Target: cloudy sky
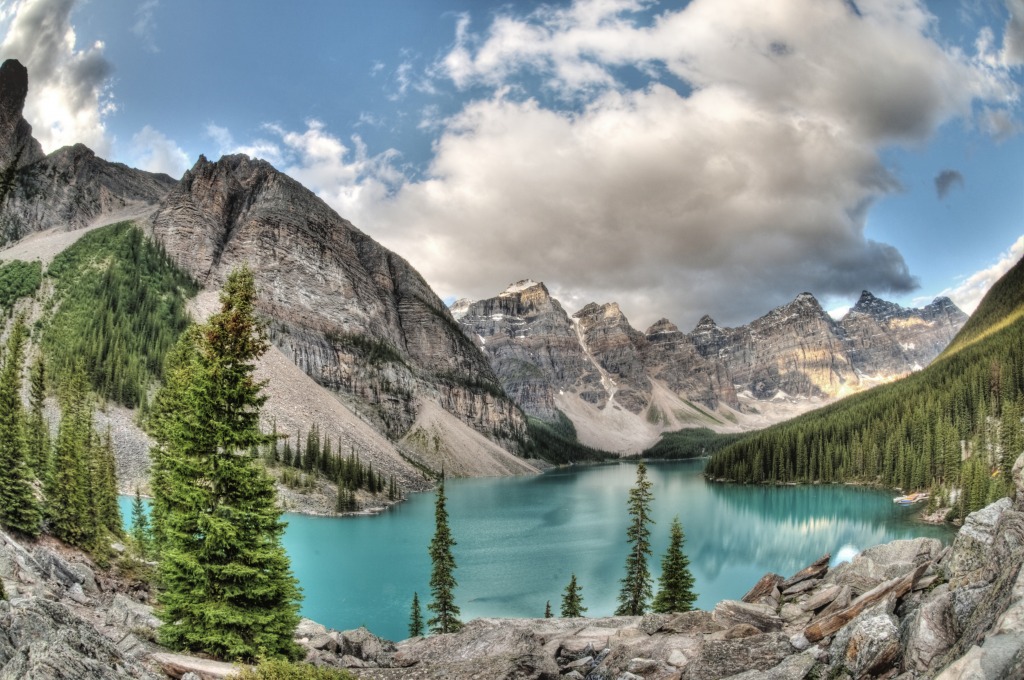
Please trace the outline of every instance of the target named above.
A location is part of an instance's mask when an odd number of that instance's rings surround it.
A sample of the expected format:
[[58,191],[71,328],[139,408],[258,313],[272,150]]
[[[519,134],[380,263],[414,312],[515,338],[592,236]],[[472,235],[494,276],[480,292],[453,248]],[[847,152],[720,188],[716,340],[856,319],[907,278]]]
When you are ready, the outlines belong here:
[[358,227],[411,261],[444,299],[488,297],[522,277],[545,281],[571,313],[591,301],[617,301],[640,330],[664,315],[688,331],[705,312],[727,326],[747,322],[806,289],[831,310],[851,304],[863,288],[906,305],[921,305],[945,293],[969,311],[990,283],[1024,254],[1024,0],[664,0],[490,1],[479,0],[352,0],[303,3],[177,0],[0,0],[0,58],[19,58],[29,69],[30,89],[26,115],[46,151],[81,140],[106,158],[179,177],[201,155],[243,152],[264,158],[308,186]]

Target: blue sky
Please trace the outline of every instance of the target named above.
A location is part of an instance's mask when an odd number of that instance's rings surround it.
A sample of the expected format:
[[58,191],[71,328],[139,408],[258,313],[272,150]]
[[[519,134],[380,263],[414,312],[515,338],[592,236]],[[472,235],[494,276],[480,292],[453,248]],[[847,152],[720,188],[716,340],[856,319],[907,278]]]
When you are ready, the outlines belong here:
[[358,227],[411,261],[442,297],[485,297],[524,277],[544,280],[571,313],[591,301],[617,301],[639,329],[665,315],[687,331],[706,312],[725,325],[744,323],[808,289],[829,309],[851,304],[863,288],[910,306],[945,293],[969,310],[989,283],[1024,253],[1024,123],[1024,0],[976,0],[892,3],[885,0],[751,0],[519,2],[412,0],[287,3],[251,1],[24,0],[0,3],[0,58],[18,58],[29,67],[30,91],[25,114],[47,151],[80,140],[108,159],[178,176],[201,155],[243,152],[263,157],[308,186]]

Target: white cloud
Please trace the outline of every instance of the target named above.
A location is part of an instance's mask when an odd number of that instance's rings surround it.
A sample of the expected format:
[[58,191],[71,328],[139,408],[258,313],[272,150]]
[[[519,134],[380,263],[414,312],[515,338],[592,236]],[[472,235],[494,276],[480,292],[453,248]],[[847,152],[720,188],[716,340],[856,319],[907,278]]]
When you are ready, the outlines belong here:
[[131,29],[134,34],[143,41],[145,47],[148,51],[156,53],[160,51],[155,39],[156,27],[155,13],[159,4],[159,0],[144,0],[137,8],[135,14],[136,20]]
[[188,154],[162,133],[148,125],[132,136],[131,151],[134,166],[150,172],[165,173],[176,179],[181,177],[184,172],[191,164]]
[[[269,139],[255,143],[277,159],[276,165],[309,186],[354,223],[411,261],[441,296],[483,298],[526,276],[544,280],[571,312],[588,301],[616,300],[639,328],[665,315],[684,328],[708,312],[724,324],[744,323],[808,289],[823,299],[846,299],[867,288],[880,294],[909,292],[918,285],[897,249],[864,236],[865,218],[873,202],[901,187],[880,159],[880,151],[891,144],[919,145],[952,118],[972,119],[973,111],[1003,112],[1019,95],[1000,60],[946,46],[936,37],[937,22],[918,1],[858,0],[856,13],[846,3],[811,0],[766,3],[761,0],[693,0],[682,9],[641,16],[650,3],[639,0],[579,0],[566,8],[542,8],[524,17],[507,8],[477,33],[464,15],[457,20],[454,46],[429,72],[476,96],[449,118],[424,110],[424,129],[438,129],[432,162],[419,180],[404,179],[395,151],[371,156],[357,136],[345,143],[315,119],[299,132],[269,126]],[[645,74],[649,81],[639,89],[619,79],[623,66]],[[526,96],[539,77],[553,97]],[[997,129],[997,115],[980,121]]]
[[99,156],[108,156],[111,146],[104,123],[105,117],[117,109],[107,89],[112,67],[103,55],[104,46],[100,41],[84,48],[77,47],[75,32],[69,21],[74,0],[25,0],[17,5],[0,48],[1,58],[16,58],[27,67],[29,75],[29,89],[24,115],[33,128],[33,133],[47,153],[63,146],[81,142],[93,149]]
[[[346,205],[365,217],[364,227],[415,264],[441,295],[483,297],[526,275],[543,279],[566,299],[618,300],[640,327],[665,314],[686,326],[708,311],[725,323],[744,322],[806,289],[821,297],[848,297],[866,288],[881,293],[906,293],[918,285],[897,249],[864,237],[865,215],[874,201],[900,187],[880,161],[880,150],[890,144],[918,144],[953,117],[971,118],[974,105],[1001,107],[1018,95],[1002,67],[947,47],[935,39],[936,21],[920,3],[859,0],[857,14],[844,3],[813,0],[767,3],[760,0],[695,0],[679,11],[664,11],[652,21],[637,18],[647,2],[597,0],[555,9],[545,7],[527,16],[500,14],[478,34],[465,16],[458,19],[454,47],[434,68],[460,88],[487,87],[492,91],[445,121],[425,180],[406,183],[378,205]],[[656,82],[633,90],[615,74],[625,65],[682,79],[689,89]],[[557,109],[517,94],[529,79],[540,77],[559,100],[577,104]]]
[[1020,236],[1008,250],[1001,254],[996,262],[989,266],[968,276],[956,286],[944,290],[938,295],[949,297],[960,309],[969,314],[973,312],[989,289],[995,282],[1012,268],[1024,255],[1024,236]]
[[1006,4],[1009,14],[1009,18],[1005,28],[1002,54],[1003,62],[1010,66],[1019,66],[1024,65],[1024,0],[1006,0]]

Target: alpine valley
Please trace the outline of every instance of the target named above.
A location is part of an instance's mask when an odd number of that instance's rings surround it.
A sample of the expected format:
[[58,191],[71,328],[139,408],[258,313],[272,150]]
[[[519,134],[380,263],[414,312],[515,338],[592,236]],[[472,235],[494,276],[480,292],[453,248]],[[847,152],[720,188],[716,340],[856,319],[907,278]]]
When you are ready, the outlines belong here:
[[[79,143],[45,155],[23,114],[30,74],[13,58],[0,65],[0,299],[5,312],[0,396],[7,405],[0,471],[28,491],[19,499],[0,486],[0,510],[45,503],[59,472],[39,460],[13,460],[18,446],[74,450],[94,506],[87,516],[99,538],[88,544],[59,540],[54,511],[0,531],[0,678],[221,678],[238,672],[231,664],[170,653],[158,645],[161,626],[183,627],[153,600],[187,579],[198,563],[167,548],[158,564],[109,537],[121,527],[99,524],[116,492],[142,494],[152,493],[150,470],[161,466],[150,414],[167,419],[185,402],[191,369],[208,379],[200,349],[174,354],[177,339],[215,334],[211,321],[189,336],[190,321],[253,319],[218,307],[250,276],[269,343],[254,372],[264,391],[259,436],[206,457],[273,475],[263,496],[242,484],[243,504],[204,513],[193,529],[157,539],[214,545],[212,563],[231,542],[233,512],[283,532],[275,514],[251,509],[273,496],[287,509],[323,515],[381,511],[407,494],[440,485],[436,515],[451,548],[444,508],[444,476],[511,476],[537,473],[558,463],[642,453],[668,432],[699,427],[737,438],[708,464],[716,480],[779,484],[837,482],[826,451],[842,446],[851,481],[877,485],[911,481],[960,509],[948,516],[963,526],[951,546],[923,537],[870,548],[842,566],[825,556],[789,578],[769,573],[740,600],[721,601],[713,610],[587,618],[577,609],[553,619],[483,619],[395,644],[361,629],[337,632],[291,613],[282,649],[319,667],[344,667],[367,678],[570,678],[615,679],[1024,678],[1024,457],[1021,453],[1021,264],[996,285],[971,320],[947,298],[908,310],[866,292],[843,318],[835,321],[809,292],[736,329],[720,327],[707,315],[687,334],[664,318],[643,332],[633,329],[617,304],[589,304],[569,316],[543,283],[521,280],[493,298],[446,305],[405,259],[386,249],[270,163],[243,155],[199,159],[179,180],[106,161]],[[942,382],[952,375],[956,396],[935,421],[946,446],[942,460],[917,455],[934,434],[918,415],[940,413]],[[282,548],[246,545],[266,563],[276,561],[288,589],[293,587]],[[882,413],[860,430],[856,408]],[[153,575],[173,557],[182,570]],[[231,579],[239,563],[216,564]],[[20,384],[27,366],[32,385]]]
[[581,442],[591,447],[633,454],[652,446],[661,432],[698,427],[727,432],[761,428],[842,397],[906,375],[927,365],[947,346],[968,318],[947,298],[938,298],[922,309],[906,309],[866,292],[840,321],[833,320],[810,293],[802,293],[791,302],[742,327],[722,328],[706,315],[689,334],[662,318],[642,333],[632,328],[617,304],[589,304],[570,316],[542,283],[526,280],[514,283],[496,297],[478,301],[458,300],[450,309],[468,335],[486,355],[505,390],[529,416],[552,422],[568,417]]

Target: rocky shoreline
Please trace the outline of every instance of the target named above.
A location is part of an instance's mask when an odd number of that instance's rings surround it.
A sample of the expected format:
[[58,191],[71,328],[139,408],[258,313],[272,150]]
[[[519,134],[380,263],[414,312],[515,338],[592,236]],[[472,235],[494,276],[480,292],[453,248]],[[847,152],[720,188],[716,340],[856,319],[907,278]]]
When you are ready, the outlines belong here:
[[[348,668],[369,680],[492,678],[592,680],[828,680],[883,679],[998,680],[1024,677],[1024,455],[1013,467],[1017,494],[970,514],[950,547],[928,538],[895,541],[865,550],[849,562],[830,569],[828,554],[790,578],[767,573],[742,599],[722,601],[711,611],[626,617],[559,619],[476,619],[457,634],[413,638],[396,643],[378,638],[365,629],[339,632],[305,619],[295,634],[313,664]],[[228,677],[235,666],[171,653],[154,643],[158,621],[153,615],[148,584],[121,564],[104,571],[85,556],[47,537],[29,543],[0,532],[0,574],[8,600],[0,602],[0,678],[186,678],[190,680]]]

